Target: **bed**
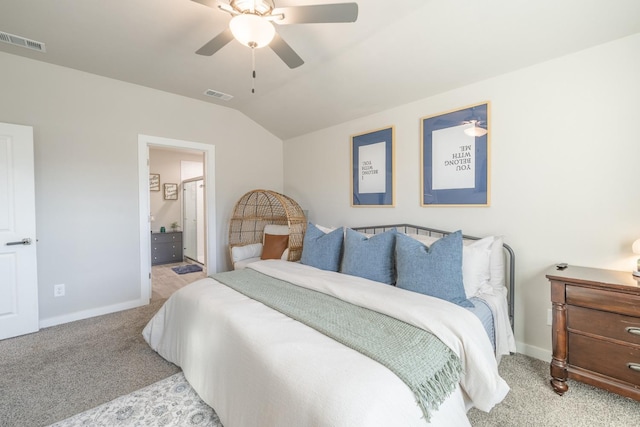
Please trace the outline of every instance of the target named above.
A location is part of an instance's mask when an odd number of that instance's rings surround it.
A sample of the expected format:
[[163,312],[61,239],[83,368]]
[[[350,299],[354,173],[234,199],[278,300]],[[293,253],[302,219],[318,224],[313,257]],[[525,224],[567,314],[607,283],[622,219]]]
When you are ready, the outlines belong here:
[[[225,427],[274,426],[469,426],[466,413],[472,406],[487,412],[504,398],[510,389],[496,370],[501,356],[516,351],[513,336],[513,252],[499,237],[477,238],[411,225],[395,225],[332,230],[309,223],[305,237],[301,263],[274,259],[250,263],[245,270],[217,274],[190,284],[173,294],[145,328],[142,334],[154,351],[182,368],[185,376],[201,398],[215,410]],[[455,303],[411,288],[415,274],[415,265],[431,263],[439,270],[444,263],[468,277],[478,275],[475,294]],[[406,359],[427,371],[440,360],[426,379],[414,368],[406,375]],[[451,246],[457,255],[439,263],[437,256],[445,256]],[[446,272],[432,272],[435,281],[447,281]],[[425,255],[426,263],[404,255]],[[425,352],[418,342],[436,346]],[[435,397],[420,391],[425,384]],[[291,298],[299,307],[287,308]],[[389,277],[366,277],[379,272]],[[378,337],[387,332],[388,341]],[[465,241],[461,249],[456,238]]]

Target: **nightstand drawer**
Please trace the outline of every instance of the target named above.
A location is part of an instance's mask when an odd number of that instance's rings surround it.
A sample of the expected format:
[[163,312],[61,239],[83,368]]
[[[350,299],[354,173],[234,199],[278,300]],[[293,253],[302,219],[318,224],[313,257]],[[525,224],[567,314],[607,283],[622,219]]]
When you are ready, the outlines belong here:
[[640,346],[640,318],[628,316],[586,308],[571,306],[567,306],[567,325],[569,330],[576,331],[580,331],[600,336],[635,344]]
[[615,344],[577,334],[569,333],[569,346],[571,349],[568,360],[569,365],[582,368],[624,381],[640,388],[640,346],[622,345]]
[[640,295],[617,292],[613,292],[605,290],[567,284],[565,294],[567,304],[591,308],[606,311],[613,312],[636,317],[640,317]]

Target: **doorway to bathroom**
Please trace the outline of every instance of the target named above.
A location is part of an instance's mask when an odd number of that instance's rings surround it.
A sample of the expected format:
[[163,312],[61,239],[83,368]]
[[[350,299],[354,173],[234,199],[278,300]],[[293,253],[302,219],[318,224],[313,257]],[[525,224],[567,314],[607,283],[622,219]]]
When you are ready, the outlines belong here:
[[[217,258],[215,216],[215,147],[212,145],[145,135],[139,135],[138,147],[139,157],[141,287],[142,298],[150,300],[158,296],[165,298],[174,290],[189,283],[198,278],[217,271],[216,264]],[[200,203],[196,210],[196,216],[200,211],[200,220],[193,226],[197,236],[195,253],[189,252],[188,256],[184,255],[183,235],[191,234],[191,226],[186,227],[183,215],[184,182],[196,181],[202,179]],[[192,269],[196,264],[200,264],[201,269]],[[185,250],[190,251],[191,245]]]

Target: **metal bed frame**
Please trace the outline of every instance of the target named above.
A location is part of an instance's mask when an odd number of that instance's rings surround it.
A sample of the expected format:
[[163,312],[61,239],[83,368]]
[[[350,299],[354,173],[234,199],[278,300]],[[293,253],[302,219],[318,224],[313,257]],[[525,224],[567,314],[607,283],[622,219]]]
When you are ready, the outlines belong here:
[[[369,226],[351,227],[353,230],[369,234],[378,234],[392,229],[405,233],[425,235],[427,236],[442,237],[453,232],[426,227],[408,224],[394,224],[392,225],[383,225]],[[515,256],[514,252],[510,246],[503,243],[503,249],[506,257],[505,268],[505,281],[508,288],[508,304],[509,318],[512,330],[514,330],[514,312],[515,290]],[[468,240],[479,240],[483,238],[467,235],[463,235],[463,239]]]

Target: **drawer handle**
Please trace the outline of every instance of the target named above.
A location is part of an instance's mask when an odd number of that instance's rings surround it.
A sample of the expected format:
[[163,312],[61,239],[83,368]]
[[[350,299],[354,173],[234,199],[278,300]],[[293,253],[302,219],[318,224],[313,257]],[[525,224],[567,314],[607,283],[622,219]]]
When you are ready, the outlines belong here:
[[628,365],[626,366],[630,367],[628,368],[636,372],[640,372],[640,364],[634,363],[628,363]]
[[640,328],[636,327],[628,327],[627,326],[626,331],[631,334],[640,336]]

